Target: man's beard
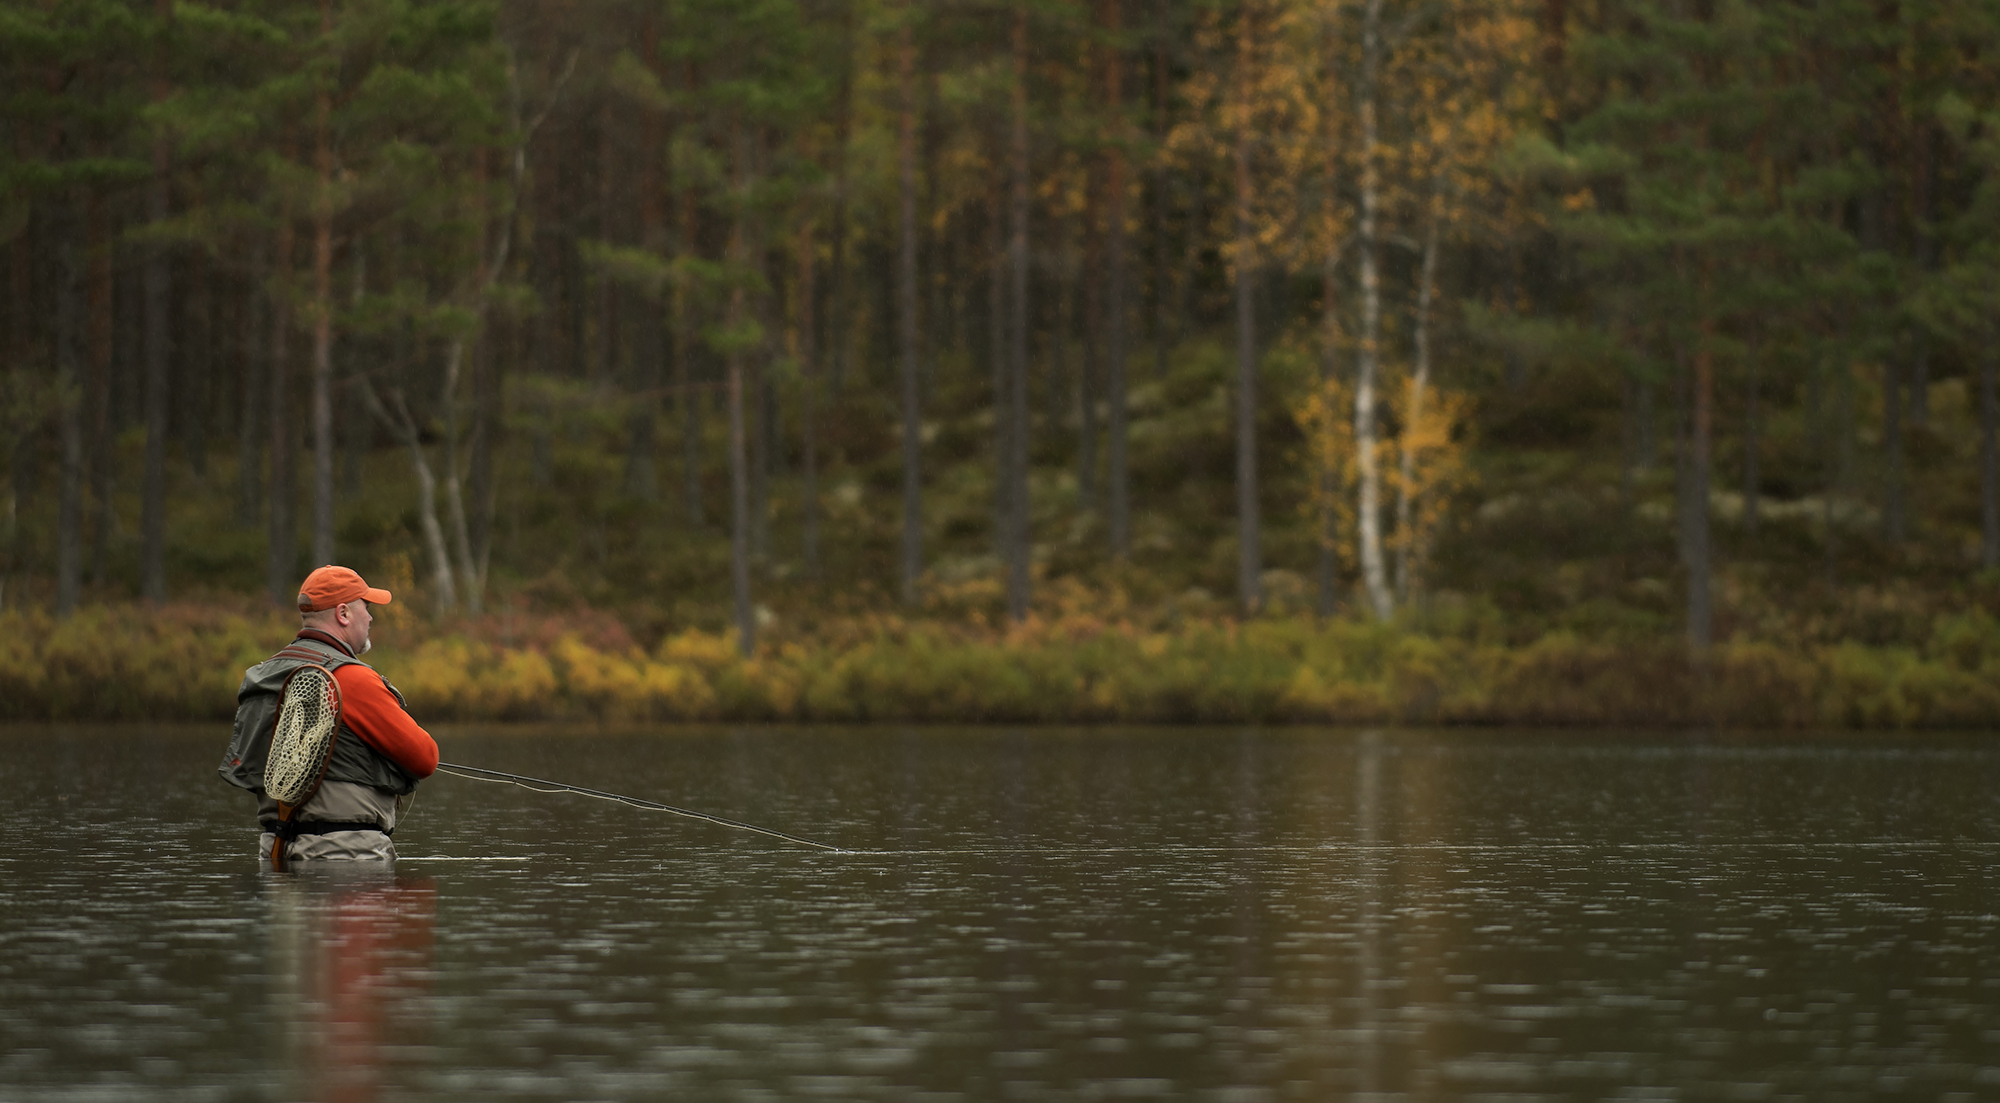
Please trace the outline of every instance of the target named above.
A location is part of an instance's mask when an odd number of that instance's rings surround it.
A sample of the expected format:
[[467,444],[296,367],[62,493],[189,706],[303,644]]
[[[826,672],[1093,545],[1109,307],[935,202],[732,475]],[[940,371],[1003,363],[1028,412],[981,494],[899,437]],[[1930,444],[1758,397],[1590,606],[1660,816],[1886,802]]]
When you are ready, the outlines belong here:
[[360,655],[364,655],[372,649],[372,638],[365,636],[356,652],[357,657]]

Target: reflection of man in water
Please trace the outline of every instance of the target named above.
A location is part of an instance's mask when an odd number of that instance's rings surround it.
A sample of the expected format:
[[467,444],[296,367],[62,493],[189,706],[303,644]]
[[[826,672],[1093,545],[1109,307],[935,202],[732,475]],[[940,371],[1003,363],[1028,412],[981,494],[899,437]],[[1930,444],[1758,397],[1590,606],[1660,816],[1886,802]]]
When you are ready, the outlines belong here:
[[270,854],[279,822],[278,804],[263,791],[264,770],[281,692],[289,673],[306,663],[318,663],[332,672],[341,694],[340,724],[323,784],[284,827],[291,836],[285,853],[288,859],[395,859],[391,835],[419,780],[434,773],[439,757],[436,741],[409,716],[399,691],[357,657],[370,649],[371,606],[390,603],[390,592],[370,587],[355,571],[330,564],[310,573],[298,596],[302,627],[295,640],[271,658],[248,669],[240,686],[233,738],[218,770],[225,781],[255,793],[259,800],[260,854]]
[[269,881],[273,1022],[287,1044],[290,1082],[270,1085],[290,1098],[331,1103],[365,1103],[393,1093],[396,1068],[390,1048],[423,1036],[423,998],[430,969],[436,899],[435,887],[429,879],[406,879],[380,866],[321,867],[320,877]]

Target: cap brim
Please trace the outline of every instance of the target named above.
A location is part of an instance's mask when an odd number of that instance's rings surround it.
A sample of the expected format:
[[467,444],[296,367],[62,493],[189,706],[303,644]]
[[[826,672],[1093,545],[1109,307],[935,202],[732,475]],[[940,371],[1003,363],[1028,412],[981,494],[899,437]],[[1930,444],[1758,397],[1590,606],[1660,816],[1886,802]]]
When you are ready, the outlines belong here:
[[369,588],[360,596],[369,603],[376,605],[385,605],[391,603],[392,597],[390,592],[383,589]]

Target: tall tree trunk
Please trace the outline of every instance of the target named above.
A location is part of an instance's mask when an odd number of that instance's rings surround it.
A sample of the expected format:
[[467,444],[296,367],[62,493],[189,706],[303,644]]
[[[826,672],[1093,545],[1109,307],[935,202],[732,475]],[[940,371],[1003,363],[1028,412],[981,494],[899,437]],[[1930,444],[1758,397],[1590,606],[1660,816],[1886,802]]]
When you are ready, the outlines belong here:
[[2000,567],[2000,438],[2000,385],[2000,342],[1989,328],[1981,355],[1979,389],[1980,470],[1982,535],[1982,567],[1988,570]]
[[[649,293],[635,295],[637,320],[632,378],[634,404],[629,418],[625,480],[626,492],[639,501],[651,503],[658,495],[656,452],[665,316],[664,304]],[[638,190],[639,244],[650,254],[661,255],[667,248],[659,168],[666,138],[659,115],[649,111],[640,122]],[[657,19],[649,14],[642,29],[640,53],[648,70],[665,86],[661,69]]]
[[[772,479],[782,468],[778,419],[777,384],[772,368],[774,326],[771,305],[780,274],[773,262],[763,218],[749,218],[749,262],[759,277],[748,301],[748,310],[760,337],[750,350],[745,385],[750,407],[751,457],[751,555],[753,565],[768,568],[771,556]],[[769,177],[769,153],[763,128],[753,128],[750,134],[750,179],[761,180]]]
[[195,251],[189,255],[187,285],[188,291],[184,314],[191,334],[184,346],[180,387],[183,415],[182,444],[187,462],[198,483],[206,483],[208,434],[213,413],[210,386],[216,341],[211,265],[205,252]]
[[[144,279],[145,345],[145,418],[146,434],[142,490],[141,594],[150,603],[161,603],[166,599],[165,547],[166,467],[171,350],[170,322],[171,290],[166,251],[155,245],[146,257]],[[154,145],[153,180],[148,184],[148,219],[157,225],[168,218],[168,148],[163,138]]]
[[266,301],[260,291],[266,278],[264,243],[260,240],[251,253],[249,276],[236,299],[237,335],[235,349],[239,378],[237,461],[238,470],[237,523],[247,528],[256,524],[262,516],[262,484],[263,442],[262,397],[265,381],[258,371],[259,360],[256,350],[262,331],[262,319],[258,306]]
[[[1170,291],[1174,278],[1169,260],[1166,226],[1167,195],[1172,177],[1166,158],[1155,158],[1155,164],[1149,175],[1148,211],[1154,305],[1153,331],[1154,379],[1161,382],[1167,378],[1170,352],[1176,332]],[[1158,0],[1156,7],[1152,84],[1153,140],[1163,147],[1170,131],[1168,105],[1172,0]]]
[[[10,292],[6,308],[10,323],[6,349],[17,364],[33,360],[42,318],[37,309],[35,269],[37,236],[32,215],[28,225],[12,244],[9,280]],[[6,608],[4,587],[15,584],[25,572],[23,540],[19,522],[20,508],[27,503],[35,482],[32,458],[36,450],[35,434],[24,431],[16,435],[11,448],[11,478],[3,516],[0,516],[0,541],[4,541],[5,561],[0,566],[0,609]]]
[[[994,554],[1002,563],[1011,562],[1011,439],[1009,386],[1012,343],[1010,299],[1011,275],[1011,255],[1008,234],[1007,193],[1004,186],[996,179],[990,205],[988,267],[989,354],[993,386],[994,440]],[[996,162],[1003,156],[998,147],[1003,144],[996,134]]]
[[289,288],[295,232],[289,210],[280,214],[274,261],[266,292],[270,302],[269,402],[268,407],[270,438],[267,583],[273,601],[282,607],[294,608],[299,580],[296,576],[295,445],[289,390],[290,300]]
[[55,301],[55,351],[61,460],[58,503],[56,615],[62,619],[72,614],[79,602],[81,577],[81,524],[84,454],[83,429],[80,406],[82,301],[86,262],[68,216],[58,229]]
[[1097,361],[1102,322],[1100,233],[1101,219],[1093,172],[1086,172],[1086,197],[1081,264],[1076,278],[1067,280],[1062,299],[1058,341],[1066,343],[1073,332],[1067,317],[1079,283],[1081,287],[1082,344],[1077,373],[1079,417],[1078,481],[1079,506],[1084,512],[1094,511],[1098,504],[1097,408],[1099,403]]
[[929,220],[939,212],[940,173],[939,164],[944,138],[940,93],[941,76],[935,55],[937,43],[928,39],[917,60],[923,74],[923,101],[918,110],[922,123],[918,144],[923,186],[920,210],[925,213],[913,225],[917,258],[914,268],[921,274],[916,299],[917,356],[920,383],[919,400],[936,395],[938,362],[936,348],[945,334],[949,312],[942,304],[945,282],[939,277],[949,271],[945,255],[947,236],[929,231]]
[[93,516],[89,571],[92,583],[101,587],[108,581],[110,550],[117,523],[114,505],[116,443],[112,420],[112,375],[114,367],[115,323],[113,253],[115,246],[102,195],[93,190],[86,202],[87,328],[88,337],[87,374],[83,395],[87,465]]
[[1256,421],[1257,389],[1254,289],[1259,271],[1254,237],[1250,162],[1249,88],[1252,59],[1252,12],[1247,6],[1240,15],[1239,44],[1237,59],[1234,136],[1234,246],[1233,269],[1236,324],[1236,481],[1239,534],[1238,580],[1241,609],[1249,615],[1262,608],[1260,525],[1256,455]]
[[848,148],[851,136],[853,96],[852,56],[853,50],[852,20],[855,4],[843,4],[840,74],[836,96],[832,158],[834,186],[829,268],[831,280],[826,327],[826,345],[830,371],[830,391],[837,397],[844,389],[852,346],[852,308],[846,262],[850,181]]
[[[751,603],[749,564],[749,491],[747,466],[742,353],[732,347],[726,357],[731,485],[731,570],[734,618],[742,655],[747,658],[754,653],[756,626]],[[732,330],[741,321],[743,290],[736,288],[730,291],[728,314]]]
[[[347,359],[350,382],[341,388],[342,414],[335,436],[341,443],[341,467],[338,491],[341,497],[351,499],[360,493],[362,482],[362,466],[373,440],[373,427],[366,408],[350,379],[368,373],[371,360],[377,359],[377,342],[373,339],[350,338],[347,344]],[[351,263],[349,301],[350,309],[358,313],[367,292],[367,254],[360,241],[356,240],[351,249]]]
[[915,130],[915,53],[911,23],[915,16],[915,6],[905,3],[897,42],[899,99],[898,134],[898,259],[897,263],[898,335],[902,390],[903,509],[899,579],[901,600],[907,605],[916,605],[922,565],[920,368],[918,355]]
[[1694,527],[1689,515],[1693,503],[1691,469],[1692,444],[1691,439],[1691,397],[1694,387],[1694,372],[1687,346],[1678,344],[1674,350],[1673,405],[1672,409],[1675,505],[1675,544],[1677,557],[1684,567],[1690,560],[1688,536]]
[[[748,403],[750,468],[750,553],[753,566],[768,567],[771,543],[770,534],[771,502],[770,485],[774,458],[773,387],[765,349],[761,342],[746,362],[745,391]],[[763,275],[769,276],[760,228],[752,233],[758,240],[750,252]],[[764,332],[769,333],[761,324],[765,318],[765,293],[760,289],[748,310]]]
[[1744,435],[1743,502],[1743,524],[1746,534],[1756,534],[1760,519],[1761,478],[1759,465],[1760,395],[1759,362],[1759,346],[1753,342],[1748,351],[1747,382]]
[[1105,98],[1112,132],[1106,169],[1106,233],[1104,326],[1106,362],[1105,391],[1108,415],[1106,508],[1111,552],[1115,559],[1125,559],[1130,549],[1127,380],[1126,375],[1126,163],[1122,96],[1123,60],[1120,0],[1105,0],[1105,27],[1109,38],[1105,70]]
[[[564,332],[564,365],[573,373],[572,378],[587,379],[591,368],[587,349],[589,304],[589,279],[584,269],[581,243],[573,224],[564,228],[570,231],[563,243],[560,262]],[[559,191],[566,198],[578,196],[586,178],[581,156],[555,158],[555,167],[559,177],[566,177]]]
[[1431,320],[1439,246],[1443,180],[1441,172],[1433,178],[1421,265],[1414,327],[1413,367],[1408,381],[1400,447],[1396,511],[1398,544],[1395,571],[1395,589],[1400,600],[1407,603],[1417,586],[1418,536],[1415,527],[1417,460],[1417,428],[1423,419],[1431,365]]
[[[599,394],[609,396],[616,380],[619,354],[618,325],[620,306],[618,288],[608,274],[599,272],[594,279],[594,338],[590,346],[592,384]],[[619,209],[616,188],[618,136],[614,134],[614,97],[604,97],[597,119],[596,200],[596,227],[599,241],[612,245],[618,235],[613,213]]]
[[[466,337],[453,335],[446,344],[445,363],[436,407],[442,420],[440,462],[450,545],[457,562],[457,596],[463,599],[469,613],[476,615],[482,612],[478,573],[463,494],[460,457],[459,388],[467,356]],[[473,284],[475,296],[473,309],[482,326],[470,336],[475,352],[483,339],[484,297],[492,273],[486,235],[488,230],[482,202],[473,212],[473,224],[478,228],[480,248]],[[476,181],[483,194],[486,177],[484,157],[476,159]]]
[[492,459],[494,439],[497,433],[499,399],[502,385],[497,351],[496,324],[489,311],[480,311],[486,316],[473,344],[471,382],[471,425],[468,444],[467,492],[470,498],[467,543],[470,571],[466,581],[469,608],[476,613],[482,611],[492,540],[493,516],[497,492]]
[[807,220],[799,229],[798,254],[798,353],[801,377],[801,403],[803,563],[806,578],[816,581],[820,575],[819,537],[820,521],[817,446],[819,372],[815,309],[816,292],[814,224]]
[[1882,369],[1884,479],[1882,517],[1884,538],[1894,544],[1901,544],[1906,537],[1903,429],[1903,379],[1896,359],[1893,355],[1885,359]]
[[[683,496],[687,520],[690,528],[699,528],[703,522],[701,483],[702,423],[700,397],[696,392],[692,375],[690,329],[691,322],[686,281],[675,281],[671,288],[673,371],[681,421]],[[684,191],[677,198],[678,229],[675,238],[676,257],[694,252],[694,201],[692,195]]]
[[[141,592],[149,604],[164,602],[167,591],[165,561],[166,527],[166,454],[171,356],[171,287],[167,253],[156,244],[148,253],[145,268],[145,410],[146,438],[142,491]],[[152,174],[147,193],[148,220],[157,226],[169,217],[170,145],[165,135],[154,138],[152,153]],[[156,56],[152,98],[157,105],[172,92],[167,78],[164,34],[174,18],[171,0],[156,0],[155,11],[162,35]]]
[[[421,533],[432,570],[432,585],[436,595],[435,608],[438,615],[449,615],[457,610],[458,604],[453,571],[438,517],[437,500],[437,482],[413,425],[404,443],[411,453],[413,469],[419,484],[418,513]],[[407,423],[409,416],[405,408],[401,414]],[[403,405],[399,395],[397,404]]]
[[[755,653],[757,628],[750,591],[749,500],[744,401],[744,365],[740,342],[733,338],[743,324],[745,294],[740,274],[747,263],[745,243],[747,215],[739,209],[733,216],[727,257],[738,276],[728,294],[725,327],[731,338],[726,356],[731,492],[731,570],[734,613],[740,652],[747,659]],[[743,140],[739,124],[731,124],[731,189],[740,203],[744,189]]]
[[1026,78],[1028,59],[1028,30],[1026,9],[1015,9],[1012,30],[1012,87],[1011,91],[1009,239],[1010,313],[1007,394],[1007,460],[1003,468],[1007,487],[1008,522],[1006,540],[1008,615],[1016,624],[1026,620],[1030,601],[1030,545],[1027,455],[1028,418],[1027,414],[1028,278],[1029,159]]
[[382,402],[367,376],[361,375],[355,380],[368,411],[410,452],[413,471],[418,481],[418,519],[420,533],[430,566],[436,613],[441,616],[455,612],[458,604],[453,569],[443,530],[438,519],[437,500],[437,479],[424,451],[418,427],[400,390],[391,389],[387,406]]
[[1687,574],[1687,641],[1696,656],[1706,652],[1713,640],[1711,585],[1712,573],[1709,507],[1712,461],[1713,353],[1713,320],[1702,318],[1690,384],[1691,415],[1689,419],[1687,454],[1683,464],[1685,485],[1681,541]]
[[[311,413],[313,444],[313,505],[311,559],[315,565],[334,563],[334,485],[335,479],[332,404],[332,318],[334,307],[332,285],[333,155],[329,130],[331,94],[323,87],[315,100],[315,164],[319,189],[314,201],[313,330]],[[332,28],[330,3],[321,0],[321,34],[330,36]]]
[[440,444],[440,462],[449,536],[458,574],[459,593],[471,615],[482,613],[477,564],[471,543],[467,512],[461,487],[459,452],[458,388],[465,359],[464,339],[455,337],[447,343],[444,370],[438,406],[443,422]]
[[[1923,281],[1936,267],[1938,247],[1937,235],[1933,229],[1936,219],[1935,202],[1938,153],[1937,131],[1925,123],[1925,112],[1911,112],[1908,125],[1915,131],[1907,144],[1914,148],[1912,177],[1914,217],[1913,251],[1917,278]],[[1926,429],[1929,423],[1930,342],[1923,330],[1919,329],[1913,335],[1912,361],[1909,382],[1909,424]]]
[[1380,527],[1381,479],[1377,454],[1376,391],[1379,371],[1380,297],[1378,226],[1379,190],[1377,99],[1380,63],[1382,0],[1368,0],[1364,9],[1362,65],[1358,110],[1360,127],[1359,170],[1360,211],[1357,225],[1360,267],[1361,317],[1354,398],[1354,443],[1358,476],[1357,533],[1363,582],[1376,619],[1388,620],[1394,610],[1386,576]]

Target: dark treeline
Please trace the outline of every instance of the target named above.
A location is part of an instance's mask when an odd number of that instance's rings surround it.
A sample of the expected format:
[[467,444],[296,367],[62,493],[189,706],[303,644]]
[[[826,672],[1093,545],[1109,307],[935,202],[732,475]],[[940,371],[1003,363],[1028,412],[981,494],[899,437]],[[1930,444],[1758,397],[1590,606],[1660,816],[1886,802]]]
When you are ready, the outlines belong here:
[[6,269],[0,438],[11,479],[0,537],[0,602],[49,606],[261,584],[280,605],[310,563],[395,555],[436,610],[481,613],[500,591],[573,595],[613,605],[653,589],[723,595],[747,655],[764,589],[920,604],[940,586],[991,583],[995,610],[1024,619],[1043,579],[1080,571],[1136,590],[1211,586],[1246,611],[1290,601],[1390,618],[1437,590],[1503,589],[1518,606],[1653,601],[1699,650],[1716,636],[1719,547],[1784,591],[1869,574],[1964,578],[2000,563],[1995,434],[2000,8],[1954,0],[1836,4],[1505,0],[878,2],[874,0],[135,2],[0,2],[0,248]]

